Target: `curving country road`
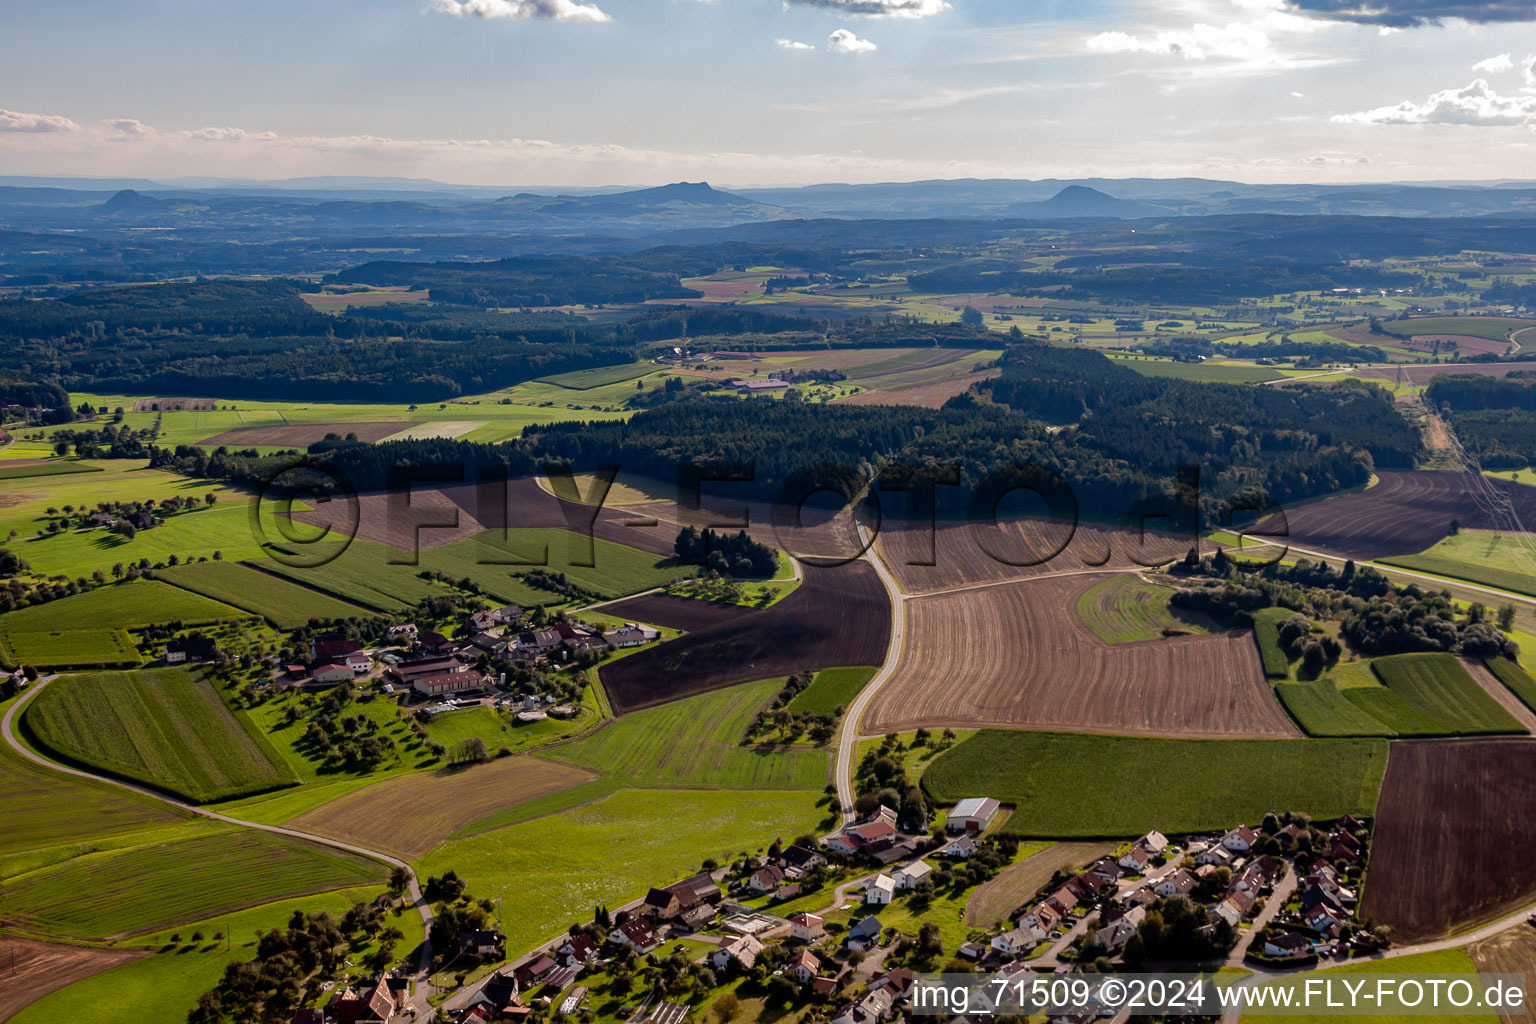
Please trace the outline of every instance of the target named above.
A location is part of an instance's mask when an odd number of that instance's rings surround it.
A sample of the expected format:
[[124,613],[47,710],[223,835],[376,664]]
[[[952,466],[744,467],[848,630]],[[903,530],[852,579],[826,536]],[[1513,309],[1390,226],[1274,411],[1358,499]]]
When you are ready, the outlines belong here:
[[393,868],[403,868],[409,879],[408,892],[421,918],[428,937],[424,939],[411,1004],[418,1015],[431,1015],[428,1001],[431,991],[428,980],[431,960],[430,935],[433,914],[421,891],[416,873],[409,863],[382,852],[303,831],[239,819],[170,796],[148,787],[58,764],[33,751],[15,736],[14,723],[24,707],[59,676],[44,677],[34,684],[0,717],[0,734],[8,746],[27,761],[52,771],[117,787],[158,801],[210,820],[309,842],[370,859]]

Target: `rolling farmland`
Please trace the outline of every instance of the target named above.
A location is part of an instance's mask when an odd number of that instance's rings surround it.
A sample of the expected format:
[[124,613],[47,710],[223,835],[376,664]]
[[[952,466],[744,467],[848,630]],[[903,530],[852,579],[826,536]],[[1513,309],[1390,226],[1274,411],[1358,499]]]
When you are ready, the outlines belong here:
[[1453,655],[1443,653],[1400,654],[1377,659],[1371,665],[1382,683],[1393,696],[1435,724],[1441,735],[1469,735],[1525,732],[1524,728],[1487,694]]
[[810,686],[794,696],[785,707],[792,713],[832,714],[849,705],[872,679],[879,669],[872,667],[841,667],[822,670],[818,673]]
[[25,1006],[76,982],[149,955],[147,950],[108,950],[41,942],[0,936],[0,962],[7,965],[5,986],[0,986],[0,1020],[9,1020]]
[[1078,598],[1077,615],[1097,637],[1108,643],[1115,644],[1154,640],[1172,633],[1205,633],[1206,629],[1191,618],[1181,617],[1167,604],[1173,588],[1150,583],[1132,574],[1115,574],[1096,584]]
[[211,683],[179,669],[105,673],[67,677],[53,683],[27,706],[22,724],[40,746],[61,759],[170,792],[196,802],[214,802],[297,784],[298,780],[271,747],[249,732],[225,705]]
[[366,610],[240,564],[228,562],[207,562],[157,570],[157,578],[188,591],[225,603],[262,617],[280,630],[293,630],[313,619],[335,619],[366,615]]
[[307,843],[250,831],[212,831],[197,837],[80,857],[9,880],[0,897],[0,923],[20,931],[97,941],[127,936],[304,893],[381,881],[387,873],[383,865]]
[[[870,664],[883,661],[890,630],[889,602],[873,569],[865,563],[854,563],[835,568],[806,567],[804,584],[791,595],[766,610],[753,612],[750,618],[700,629],[683,637],[636,653],[602,669],[601,676],[615,711],[621,714],[739,683],[852,662]],[[607,614],[622,618],[631,617],[622,603],[606,608]]]
[[463,825],[504,807],[542,797],[577,785],[595,776],[563,765],[524,756],[502,757],[486,764],[424,772],[387,780],[341,797],[286,823],[292,828],[349,842],[409,859],[424,856]]
[[1529,595],[1536,596],[1536,566],[1531,565],[1531,556],[1519,539],[1501,533],[1479,530],[1463,530],[1456,535],[1446,537],[1423,552],[1385,559],[1386,564]]
[[117,583],[54,601],[17,610],[0,616],[0,633],[50,632],[55,630],[77,628],[83,624],[102,629],[135,629],[158,623],[182,622],[188,624],[208,623],[224,619],[249,618],[248,614],[229,605],[152,580]]
[[1526,854],[1536,840],[1536,744],[1527,741],[1435,741],[1394,744],[1376,816],[1371,862],[1360,912],[1394,928],[1394,941],[1401,943],[1438,939],[1457,929],[1492,920],[1536,898],[1536,866]]
[[1223,828],[1258,820],[1271,809],[1299,810],[1320,818],[1343,814],[1372,815],[1387,766],[1388,744],[1380,740],[1285,740],[1263,741],[1190,740],[986,730],[938,756],[922,777],[923,788],[942,805],[983,792],[1015,807],[1004,830],[1029,837],[1072,838],[1126,838],[1157,828],[1171,833]]
[[15,666],[25,665],[43,669],[104,667],[130,667],[139,664],[141,658],[130,636],[122,629],[68,629],[49,632],[35,631],[10,631],[0,628],[0,664]]
[[1080,598],[1105,579],[1103,575],[1054,577],[908,601],[905,640],[896,672],[875,696],[866,712],[865,731],[882,733],[924,726],[1006,726],[1144,735],[1281,737],[1298,735],[1265,682],[1253,640],[1246,631],[1110,645],[1096,637],[1076,614]]

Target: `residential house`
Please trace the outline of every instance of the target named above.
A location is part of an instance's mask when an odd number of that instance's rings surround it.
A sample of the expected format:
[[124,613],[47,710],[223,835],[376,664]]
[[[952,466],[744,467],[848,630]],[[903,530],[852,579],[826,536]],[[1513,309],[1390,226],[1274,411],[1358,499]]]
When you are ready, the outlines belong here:
[[1347,916],[1327,903],[1319,903],[1311,909],[1304,912],[1303,917],[1309,927],[1320,934],[1330,938],[1338,937],[1346,926],[1348,920]]
[[766,893],[776,891],[785,878],[783,870],[776,865],[768,865],[758,869],[751,877],[748,884],[750,889],[756,893]]
[[905,891],[914,889],[932,875],[932,867],[926,861],[914,861],[895,870],[892,874],[898,890]]
[[714,880],[711,872],[701,872],[667,887],[670,891],[680,891],[687,888],[699,901],[712,905],[716,905],[721,902],[723,894]]
[[162,659],[167,665],[193,663],[201,663],[215,660],[219,652],[219,648],[213,640],[202,636],[190,636],[169,640],[162,650]]
[[1279,958],[1296,957],[1304,956],[1311,952],[1311,941],[1301,934],[1292,932],[1286,932],[1264,940],[1263,951],[1266,956]]
[[951,831],[958,832],[977,833],[985,831],[996,819],[1001,809],[998,801],[991,798],[971,798],[959,802],[949,813],[946,820],[947,828]]
[[313,661],[323,661],[343,658],[347,655],[362,651],[362,644],[337,634],[327,634],[316,638],[311,642],[311,653]]
[[520,993],[529,991],[544,982],[557,972],[559,964],[547,955],[541,954],[514,970],[514,976]]
[[1057,925],[1064,915],[1051,905],[1049,901],[1043,901],[1026,910],[1017,921],[1018,927],[1036,930],[1042,933],[1047,933]]
[[1253,843],[1257,841],[1257,833],[1246,826],[1239,826],[1223,836],[1220,844],[1227,849],[1237,853],[1248,853],[1252,848]]
[[468,642],[471,654],[485,653],[494,657],[499,655],[509,645],[501,636],[487,632],[481,632],[472,636]]
[[977,843],[968,834],[951,841],[939,851],[942,856],[959,859],[966,859],[975,854],[977,850]]
[[1138,844],[1131,847],[1118,861],[1119,866],[1132,874],[1144,874],[1152,858],[1152,854],[1144,847]]
[[789,960],[786,969],[801,984],[808,984],[819,975],[820,965],[820,959],[808,950],[802,950]]
[[603,635],[603,640],[608,646],[616,648],[630,648],[642,646],[659,639],[660,635],[657,630],[634,623],[627,623]]
[[456,940],[462,955],[484,958],[501,955],[503,944],[503,937],[494,931],[475,930],[460,932]]
[[670,920],[680,915],[684,907],[680,894],[669,889],[651,888],[643,902],[642,911],[660,920]]
[[894,845],[894,837],[897,833],[894,826],[884,821],[875,821],[849,828],[827,840],[828,847],[837,852],[851,856],[873,853]]
[[590,936],[584,933],[572,938],[561,946],[557,951],[563,965],[568,967],[589,965],[596,960],[598,951],[597,942]]
[[1196,856],[1196,861],[1200,866],[1209,865],[1215,867],[1231,867],[1235,859],[1233,852],[1223,845],[1217,842]]
[[660,942],[650,922],[641,917],[635,917],[616,928],[609,934],[609,941],[621,945],[632,946],[638,955],[650,952],[659,946]]
[[1137,845],[1146,849],[1154,856],[1159,856],[1167,851],[1169,843],[1165,835],[1153,829],[1147,833],[1137,841]]
[[522,1001],[519,995],[519,985],[514,977],[498,971],[490,977],[471,999],[469,1009],[481,1011],[482,1018],[488,1020],[523,1020],[532,1012]]
[[791,938],[795,941],[809,944],[818,940],[824,935],[824,922],[821,917],[807,913],[800,913],[790,918],[791,932]]
[[1166,898],[1178,895],[1187,895],[1199,886],[1198,880],[1193,873],[1185,869],[1181,869],[1158,881],[1154,887],[1155,893]]
[[839,1010],[832,1018],[830,1024],[877,1024],[891,1014],[893,1002],[891,993],[887,988],[870,992],[856,1002]]
[[1023,956],[1046,938],[1046,933],[1037,928],[1027,927],[1019,927],[1003,933],[993,938],[990,947],[1006,956],[1014,957]]
[[1107,924],[1101,924],[1094,936],[1097,943],[1103,947],[1109,955],[1118,955],[1123,949],[1130,937],[1135,934],[1140,923],[1145,917],[1145,910],[1140,907],[1135,907]]
[[497,624],[504,625],[511,625],[520,621],[525,616],[525,610],[520,606],[511,604],[494,610],[488,613]]
[[882,926],[878,918],[871,915],[864,918],[849,928],[847,935],[846,942],[850,949],[857,951],[865,951],[877,945],[882,931]]
[[341,1024],[388,1024],[404,1011],[408,1003],[409,980],[390,978],[381,974],[372,985],[359,989],[346,987],[327,1003],[327,1016]]
[[809,848],[797,845],[793,845],[782,851],[778,861],[784,869],[787,877],[797,878],[812,868],[826,863],[826,859],[819,853]]
[[398,624],[390,627],[386,633],[386,640],[409,643],[415,641],[419,635],[419,628],[413,624]]
[[1122,877],[1123,873],[1119,866],[1112,859],[1106,858],[1101,860],[1085,873],[1099,887],[1116,882]]
[[877,876],[868,883],[865,889],[864,902],[868,905],[888,905],[892,902],[896,889],[896,881],[889,875],[882,873]]
[[709,958],[716,969],[724,969],[733,961],[740,964],[743,970],[750,970],[755,964],[757,956],[765,949],[764,944],[753,935],[740,935],[722,942],[720,946]]
[[419,645],[422,652],[427,655],[444,656],[451,654],[456,644],[440,633],[435,631],[429,631],[419,635]]
[[890,990],[894,1003],[899,1003],[908,999],[917,979],[910,968],[902,967],[886,972],[877,972],[872,975],[868,987],[868,991]]

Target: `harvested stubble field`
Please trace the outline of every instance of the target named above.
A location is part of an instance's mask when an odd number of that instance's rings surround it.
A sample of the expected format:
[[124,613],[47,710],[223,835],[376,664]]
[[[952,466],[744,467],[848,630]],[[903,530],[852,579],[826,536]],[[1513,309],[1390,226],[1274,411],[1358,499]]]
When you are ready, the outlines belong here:
[[302,448],[325,439],[329,434],[344,438],[350,434],[367,443],[376,443],[403,431],[423,424],[406,421],[385,421],[380,422],[306,423],[244,427],[231,429],[199,441],[198,445],[209,446]]
[[1002,830],[1034,838],[1130,838],[1154,827],[1172,833],[1231,827],[1237,822],[1254,822],[1275,808],[1295,809],[1321,819],[1347,813],[1369,816],[1375,808],[1388,758],[1388,743],[1382,740],[1199,740],[984,730],[940,755],[923,774],[922,787],[942,806],[983,792],[1015,808]]
[[855,405],[906,405],[937,409],[943,406],[949,399],[969,391],[974,384],[997,377],[1002,373],[1000,369],[979,371],[941,381],[915,384],[890,388],[875,388],[838,400],[838,404]]
[[177,668],[146,671],[102,673],[66,677],[53,682],[26,707],[22,727],[45,750],[66,761],[157,788],[199,803],[240,797],[297,784],[299,780],[272,747],[246,729],[225,704],[210,682]]
[[0,986],[0,1021],[8,1020],[26,1006],[53,992],[79,981],[149,955],[149,950],[112,950],[48,943],[18,938],[0,937],[0,962],[5,965],[5,984]]
[[1536,898],[1536,864],[1528,854],[1536,840],[1536,743],[1514,740],[1490,741],[1453,740],[1394,744],[1376,816],[1370,868],[1361,907],[1361,915],[1394,927],[1394,942],[1407,943],[1445,938],[1452,931],[1497,919]]
[[[1410,555],[1424,551],[1449,535],[1452,519],[1468,529],[1492,529],[1496,526],[1481,509],[1468,490],[1467,475],[1453,471],[1431,470],[1405,471],[1381,470],[1378,485],[1359,492],[1308,503],[1264,522],[1249,533],[1250,538],[1270,537],[1338,557],[1373,558]],[[1536,521],[1536,488],[1489,478],[1488,484],[1507,493],[1522,521]]]
[[1103,574],[1053,577],[909,600],[904,642],[896,672],[872,700],[863,723],[865,733],[882,733],[922,727],[997,726],[1184,737],[1288,737],[1300,734],[1276,702],[1262,671],[1255,643],[1248,631],[1170,638],[1130,644],[1107,644],[1092,633],[1076,613],[1080,598],[1105,578]]
[[966,905],[965,921],[968,926],[989,928],[1008,918],[1025,904],[1050,881],[1057,871],[1070,871],[1114,851],[1114,845],[1102,843],[1058,843],[1013,864],[975,890]]
[[1353,375],[1368,379],[1394,383],[1398,380],[1400,371],[1403,380],[1411,385],[1422,386],[1430,384],[1435,376],[1448,373],[1500,377],[1516,372],[1536,370],[1536,362],[1434,364],[1430,365],[1404,365],[1396,367],[1367,367],[1353,371]]
[[525,756],[502,757],[486,764],[418,773],[385,781],[348,794],[288,822],[288,827],[391,853],[403,859],[417,859],[438,846],[461,826],[504,807],[545,796],[596,778],[592,774],[575,768]]
[[381,882],[387,872],[381,864],[308,843],[248,830],[211,833],[192,838],[75,858],[10,880],[0,895],[0,924],[28,933],[53,935],[86,941],[108,940],[211,917],[241,908],[317,891]]
[[[750,617],[705,628],[659,646],[638,652],[603,669],[601,675],[615,711],[620,714],[744,682],[846,664],[879,664],[885,657],[892,617],[887,596],[872,566],[858,562],[834,568],[806,567],[804,583],[794,593],[766,610],[752,612]],[[606,613],[619,618],[633,618],[623,602],[606,608]]]
[[906,593],[924,594],[977,584],[1026,579],[1052,573],[1148,567],[1182,558],[1193,542],[1192,536],[1147,532],[1145,544],[1135,529],[1088,522],[1074,523],[1042,517],[1009,517],[996,524],[957,520],[940,521],[934,526],[920,521],[888,519],[882,525],[876,547]]

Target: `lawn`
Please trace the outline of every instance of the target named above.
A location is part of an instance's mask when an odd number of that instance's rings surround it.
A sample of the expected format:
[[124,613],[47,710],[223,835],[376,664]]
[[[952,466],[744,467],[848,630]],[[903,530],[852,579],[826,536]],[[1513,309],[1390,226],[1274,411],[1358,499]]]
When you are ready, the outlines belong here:
[[22,633],[77,629],[84,625],[101,629],[136,629],[151,625],[181,622],[189,625],[214,622],[218,620],[249,618],[248,612],[157,581],[147,580],[112,584],[68,597],[0,615],[0,633]]
[[[254,958],[257,930],[282,929],[295,912],[313,913],[324,912],[338,919],[355,903],[373,898],[381,891],[376,887],[361,887],[319,893],[275,902],[176,927],[173,931],[187,939],[194,931],[201,931],[210,939],[198,945],[179,945],[60,990],[25,1008],[7,1024],[51,1024],[63,1020],[90,1021],[94,1024],[137,1024],[182,1021],[203,993],[212,989],[223,976],[227,964]],[[403,953],[421,942],[420,917],[412,912],[386,919],[407,936],[396,949]],[[169,945],[169,932],[146,935],[125,945],[153,946],[158,949]],[[214,943],[210,937],[217,932],[226,933],[233,948],[227,951],[223,942]]]
[[42,669],[99,667],[103,666],[128,667],[138,665],[142,659],[131,637],[122,629],[97,629],[61,630],[50,632],[11,632],[0,629],[0,664],[13,666],[24,665]]
[[791,713],[833,714],[848,707],[879,670],[874,667],[840,667],[821,670],[816,676],[810,686],[793,697],[786,707]]
[[1536,681],[1519,663],[1503,658],[1486,659],[1487,666],[1504,685],[1509,689],[1527,706],[1536,711]]
[[55,866],[10,879],[0,894],[0,914],[19,931],[35,935],[97,941],[126,936],[315,891],[356,886],[381,881],[387,873],[383,865],[307,843],[248,830],[226,830],[210,824],[201,836],[77,857]]
[[1536,595],[1536,568],[1531,551],[1519,537],[1487,531],[1462,530],[1458,534],[1447,537],[1420,554],[1384,558],[1382,562],[1404,568],[1479,584],[1526,595]]
[[202,804],[297,785],[298,779],[268,742],[249,731],[232,713],[208,680],[176,668],[137,672],[117,672],[70,676],[57,680],[31,700],[23,716],[23,728],[40,747],[60,760],[151,786]]
[[1077,611],[1080,618],[1096,636],[1108,643],[1127,643],[1159,639],[1166,629],[1197,633],[1207,632],[1204,628],[1179,618],[1169,608],[1168,600],[1173,591],[1169,588],[1152,584],[1132,574],[1116,574],[1086,591],[1078,600]]
[[[1501,733],[1526,733],[1525,729],[1484,691],[1453,655],[1441,653],[1416,653],[1376,659],[1372,664],[1373,670],[1392,696],[1414,714],[1408,721],[1421,725],[1420,717],[1439,735],[1475,735]],[[1386,723],[1396,725],[1392,718],[1381,713],[1371,706],[1371,713]],[[1352,699],[1372,691],[1362,689],[1348,692]],[[1399,727],[1399,733],[1408,734],[1411,730]],[[1422,733],[1423,728],[1414,728],[1411,732]]]
[[222,561],[211,561],[157,570],[156,578],[181,588],[261,616],[276,628],[284,631],[296,629],[313,619],[336,619],[369,615],[367,610],[327,596],[237,563]]
[[1258,820],[1268,811],[1302,811],[1321,818],[1348,813],[1371,815],[1386,767],[1388,744],[1381,740],[1188,740],[986,730],[937,757],[922,777],[923,788],[941,805],[984,794],[1016,807],[1004,830],[1024,836],[1062,838],[1130,837],[1154,828],[1172,833],[1221,828]]
[[825,752],[739,746],[749,724],[783,686],[779,679],[734,687],[632,713],[581,739],[542,751],[538,755],[608,774],[633,786],[757,789],[790,789],[819,790],[828,782],[829,758]]
[[763,849],[775,839],[788,840],[819,828],[822,816],[811,794],[794,792],[751,792],[625,789],[570,810],[447,844],[417,864],[422,877],[455,870],[467,881],[470,893],[484,897],[505,896],[512,911],[504,919],[508,951],[523,951],[565,930],[572,921],[589,920],[595,904],[616,907],[643,896],[650,886],[666,884],[696,871],[706,857],[724,861]]

